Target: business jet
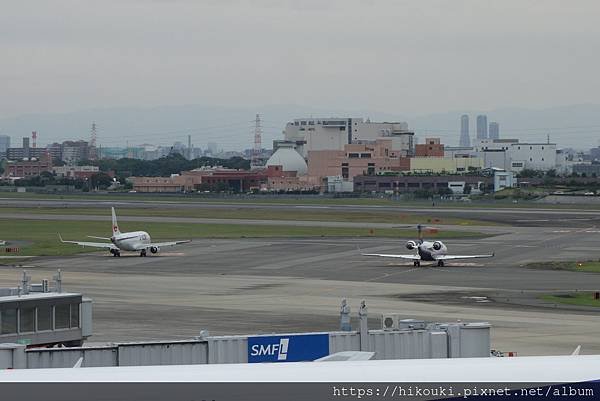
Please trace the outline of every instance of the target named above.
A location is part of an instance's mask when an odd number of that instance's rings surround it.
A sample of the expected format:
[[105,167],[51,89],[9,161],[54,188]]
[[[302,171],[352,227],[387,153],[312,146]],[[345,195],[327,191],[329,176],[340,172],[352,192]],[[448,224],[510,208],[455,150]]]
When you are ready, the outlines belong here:
[[462,259],[489,258],[494,256],[494,253],[490,254],[468,255],[449,255],[447,246],[441,241],[424,241],[422,234],[423,227],[418,224],[418,240],[409,240],[406,244],[407,249],[412,250],[416,250],[418,254],[381,254],[363,253],[362,256],[371,256],[387,258],[397,258],[401,259],[412,260],[415,267],[419,267],[422,261],[428,261],[437,262],[437,267],[443,267],[445,261],[449,260]]
[[121,251],[129,251],[140,252],[141,257],[147,256],[148,249],[153,254],[159,253],[161,247],[166,247],[191,242],[190,240],[173,241],[152,243],[150,235],[144,231],[127,232],[123,233],[119,230],[117,219],[114,207],[112,207],[112,230],[113,234],[110,238],[106,237],[87,236],[91,238],[106,240],[111,241],[110,243],[104,242],[68,241],[63,240],[61,235],[59,234],[60,241],[63,243],[69,243],[84,246],[108,249],[111,254],[115,257],[121,257]]

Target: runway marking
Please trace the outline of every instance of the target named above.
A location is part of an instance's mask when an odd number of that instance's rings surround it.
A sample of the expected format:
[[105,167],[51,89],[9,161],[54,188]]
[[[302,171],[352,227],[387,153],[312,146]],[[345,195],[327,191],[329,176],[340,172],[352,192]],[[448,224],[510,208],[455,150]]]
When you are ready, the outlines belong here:
[[402,271],[398,271],[391,273],[387,273],[383,275],[379,276],[369,279],[365,280],[365,282],[373,282],[373,281],[381,279],[390,277],[391,276],[400,274],[407,273],[421,269],[422,268],[413,268],[406,270]]
[[570,230],[556,230],[552,231],[552,233],[569,233],[572,231]]
[[530,245],[516,245],[513,247],[518,248],[535,248],[538,246]]

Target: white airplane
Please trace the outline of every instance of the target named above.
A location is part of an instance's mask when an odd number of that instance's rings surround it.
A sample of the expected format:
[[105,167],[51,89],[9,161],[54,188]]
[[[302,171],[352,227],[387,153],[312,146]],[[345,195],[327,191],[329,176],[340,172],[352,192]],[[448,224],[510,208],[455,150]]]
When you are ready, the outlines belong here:
[[111,243],[102,242],[70,241],[64,241],[59,233],[60,242],[65,243],[70,243],[90,247],[103,248],[108,249],[113,256],[117,257],[121,257],[120,251],[133,251],[140,252],[141,257],[147,256],[147,250],[154,254],[158,253],[161,247],[166,247],[191,242],[191,240],[186,240],[162,242],[152,243],[150,235],[144,231],[140,231],[121,233],[118,226],[114,207],[112,207],[112,230],[113,234],[110,238],[104,237],[87,236],[90,238],[101,239],[111,241]]
[[597,380],[600,369],[600,355],[570,356],[455,358],[433,359],[360,360],[329,361],[325,363],[317,362],[264,363],[256,364],[212,364],[143,366],[0,370],[0,382],[192,382],[317,382],[340,383],[371,383],[378,382],[401,383],[421,382],[436,383],[460,382],[471,383],[508,383],[512,382],[547,383],[571,383]]
[[414,262],[414,266],[418,267],[422,261],[430,261],[437,262],[437,266],[443,267],[446,260],[483,258],[489,258],[494,256],[494,253],[490,254],[470,255],[447,255],[448,249],[442,241],[424,241],[422,235],[422,226],[418,224],[418,241],[411,240],[406,243],[406,247],[410,250],[417,250],[418,254],[379,254],[363,253],[362,256],[371,256],[389,258],[395,258],[411,260]]

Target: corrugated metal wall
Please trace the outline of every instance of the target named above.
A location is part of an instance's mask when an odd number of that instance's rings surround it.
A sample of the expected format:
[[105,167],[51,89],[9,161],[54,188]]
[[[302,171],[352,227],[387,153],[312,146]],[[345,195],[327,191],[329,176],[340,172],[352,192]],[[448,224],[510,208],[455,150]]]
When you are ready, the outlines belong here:
[[118,344],[118,366],[164,365],[191,364],[207,364],[207,342],[194,341],[194,342],[157,343],[151,344]]
[[[82,366],[87,367],[190,364],[221,363],[246,363],[248,359],[248,336],[219,336],[186,341],[143,343],[123,343],[105,347],[79,348],[33,349],[23,351],[23,346],[7,344],[4,349],[0,346],[0,368],[14,367],[43,368],[61,368],[74,366],[80,357],[84,358]],[[385,331],[381,330],[373,330],[363,334],[366,341],[361,350],[375,352],[375,359],[409,359],[463,357],[485,357],[490,355],[490,325],[485,323],[451,324],[436,326],[430,329]],[[360,333],[355,331],[350,332],[329,332],[329,354],[345,351],[361,351]],[[26,360],[20,361],[25,355]],[[279,334],[283,336],[293,334]]]
[[106,347],[90,348],[83,347],[79,348],[36,349],[26,350],[27,368],[72,368],[78,360],[83,357],[82,367],[100,367],[117,366],[117,351],[116,347]]
[[360,337],[358,332],[354,331],[352,332],[331,332],[329,335],[329,350],[330,354],[345,351],[359,351],[361,347],[360,344]]
[[248,363],[248,349],[247,351],[248,343],[247,336],[225,336],[221,337],[207,337],[208,345],[208,363]]
[[[406,331],[378,331],[370,332],[369,341],[369,351],[376,353],[374,359],[417,359],[430,358],[434,355],[439,355],[439,357],[447,357],[446,336],[446,332],[432,332],[425,330],[408,330]],[[430,340],[433,333],[437,336],[435,341]],[[443,341],[438,339],[437,337],[442,337]],[[434,344],[435,349],[431,348]]]

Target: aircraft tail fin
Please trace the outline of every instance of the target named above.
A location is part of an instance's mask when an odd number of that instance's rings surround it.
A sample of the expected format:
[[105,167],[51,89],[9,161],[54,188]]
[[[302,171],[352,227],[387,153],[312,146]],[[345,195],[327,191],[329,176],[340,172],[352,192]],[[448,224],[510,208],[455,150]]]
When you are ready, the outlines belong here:
[[581,345],[578,345],[574,351],[573,351],[571,355],[573,356],[577,356],[580,355],[581,347]]
[[112,214],[112,233],[113,235],[117,235],[120,234],[120,231],[118,226],[117,219],[114,207],[111,208]]

